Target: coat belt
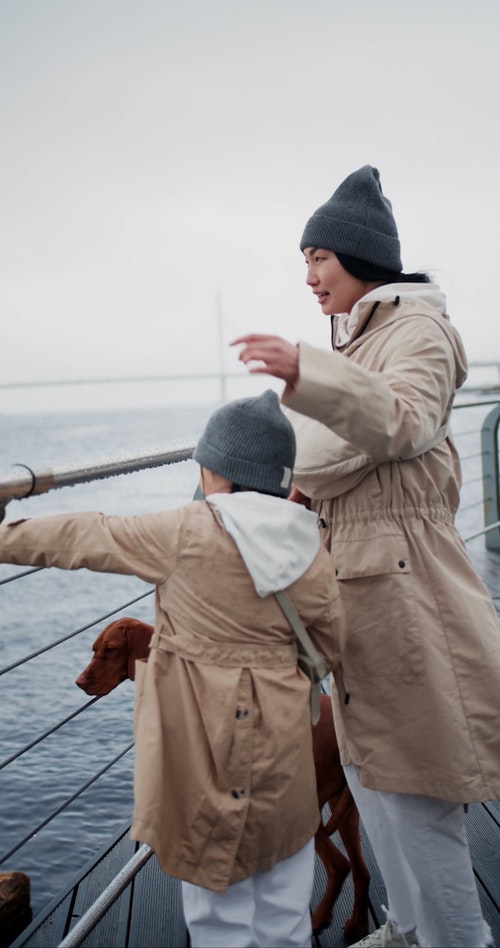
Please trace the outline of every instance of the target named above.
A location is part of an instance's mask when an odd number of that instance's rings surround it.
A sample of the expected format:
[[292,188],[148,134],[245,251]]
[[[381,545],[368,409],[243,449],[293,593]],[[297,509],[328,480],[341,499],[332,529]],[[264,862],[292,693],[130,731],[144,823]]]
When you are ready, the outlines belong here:
[[252,645],[218,642],[207,643],[206,639],[200,641],[191,636],[180,635],[170,636],[163,633],[154,633],[151,643],[151,648],[157,648],[161,650],[178,654],[181,658],[199,663],[229,667],[257,667],[296,666],[298,657],[297,646],[295,642],[287,644]]

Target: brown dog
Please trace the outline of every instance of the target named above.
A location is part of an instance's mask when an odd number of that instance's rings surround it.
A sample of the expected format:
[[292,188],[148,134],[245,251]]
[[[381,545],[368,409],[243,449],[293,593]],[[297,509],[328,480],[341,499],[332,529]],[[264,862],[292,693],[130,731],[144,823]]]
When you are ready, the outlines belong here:
[[[321,710],[319,722],[312,727],[313,745],[319,807],[321,811],[328,803],[331,814],[326,826],[322,821],[315,836],[316,850],[325,868],[327,879],[326,890],[313,915],[313,932],[318,933],[330,925],[333,907],[346,877],[352,871],[354,890],[353,914],[344,925],[344,934],[348,944],[363,938],[369,932],[368,909],[368,892],[370,876],[363,857],[359,832],[359,815],[346,781],[340,758],[334,727],[330,697],[321,694]],[[99,635],[92,646],[94,654],[90,663],[74,682],[89,695],[105,696],[127,678],[135,680],[135,661],[148,655],[153,626],[133,618],[124,617],[110,623]],[[338,830],[349,858],[345,857],[329,838]]]
[[137,659],[147,658],[149,650],[149,644],[153,630],[153,626],[131,617],[124,617],[112,622],[103,629],[92,646],[93,656],[90,663],[78,677],[75,682],[86,694],[94,696],[105,696],[122,682],[127,679],[135,680],[135,663]]

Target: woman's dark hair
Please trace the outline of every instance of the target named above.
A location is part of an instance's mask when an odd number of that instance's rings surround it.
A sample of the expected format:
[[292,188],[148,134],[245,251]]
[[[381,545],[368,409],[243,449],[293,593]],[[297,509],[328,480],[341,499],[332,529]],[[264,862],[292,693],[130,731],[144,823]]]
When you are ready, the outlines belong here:
[[365,281],[374,281],[386,284],[389,283],[428,283],[432,282],[430,276],[424,272],[406,273],[390,270],[367,262],[346,254],[340,253],[336,253],[337,258],[345,270],[357,279]]

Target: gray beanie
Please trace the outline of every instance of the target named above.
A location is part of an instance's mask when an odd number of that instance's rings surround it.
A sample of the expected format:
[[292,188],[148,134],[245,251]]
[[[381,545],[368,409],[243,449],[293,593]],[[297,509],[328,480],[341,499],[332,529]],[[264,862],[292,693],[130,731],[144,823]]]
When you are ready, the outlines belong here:
[[193,454],[194,459],[202,466],[235,484],[262,492],[286,498],[290,491],[296,451],[296,442],[293,428],[281,409],[277,393],[267,389],[262,395],[233,401],[216,410],[210,418]]
[[383,195],[378,170],[370,165],[366,165],[348,176],[339,186],[328,201],[316,210],[305,226],[300,245],[302,251],[307,247],[319,248],[349,255],[363,261],[397,272],[402,270],[398,233],[390,200]]

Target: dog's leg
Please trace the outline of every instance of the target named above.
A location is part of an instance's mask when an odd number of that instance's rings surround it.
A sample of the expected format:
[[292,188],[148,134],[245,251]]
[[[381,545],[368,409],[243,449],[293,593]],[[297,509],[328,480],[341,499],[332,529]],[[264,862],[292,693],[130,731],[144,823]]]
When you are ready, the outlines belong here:
[[333,906],[340,892],[342,885],[350,870],[350,865],[348,860],[332,842],[322,822],[315,836],[316,851],[324,866],[327,878],[326,889],[320,902],[313,913],[312,922],[313,933],[318,934],[331,924]]
[[347,944],[355,943],[367,935],[369,931],[368,900],[370,874],[363,856],[359,831],[359,814],[354,802],[351,797],[351,802],[339,826],[339,832],[349,858],[352,873],[354,890],[354,900],[353,913],[344,926],[344,933]]

